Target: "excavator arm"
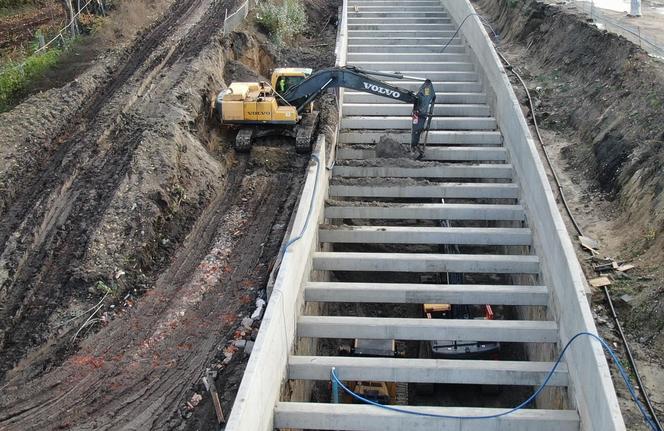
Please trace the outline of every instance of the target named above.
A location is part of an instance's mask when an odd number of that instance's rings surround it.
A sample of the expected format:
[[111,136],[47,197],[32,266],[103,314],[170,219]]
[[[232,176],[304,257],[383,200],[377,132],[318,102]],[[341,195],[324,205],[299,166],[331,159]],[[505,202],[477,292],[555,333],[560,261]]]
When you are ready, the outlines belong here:
[[281,95],[286,102],[296,107],[299,113],[312,101],[327,89],[341,87],[373,94],[391,99],[413,104],[411,136],[411,147],[416,148],[422,153],[419,143],[422,132],[429,129],[435,101],[435,93],[432,82],[427,79],[416,93],[406,89],[400,88],[374,78],[373,76],[383,76],[403,79],[403,75],[378,72],[366,71],[353,67],[337,67],[319,70],[297,85],[292,87]]

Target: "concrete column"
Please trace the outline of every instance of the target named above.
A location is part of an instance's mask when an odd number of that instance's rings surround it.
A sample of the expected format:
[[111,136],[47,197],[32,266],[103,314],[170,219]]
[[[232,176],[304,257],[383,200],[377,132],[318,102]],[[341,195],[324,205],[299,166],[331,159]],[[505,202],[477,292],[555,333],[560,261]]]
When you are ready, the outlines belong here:
[[639,17],[642,15],[641,10],[641,0],[631,0],[631,8],[630,13],[629,15],[633,17]]

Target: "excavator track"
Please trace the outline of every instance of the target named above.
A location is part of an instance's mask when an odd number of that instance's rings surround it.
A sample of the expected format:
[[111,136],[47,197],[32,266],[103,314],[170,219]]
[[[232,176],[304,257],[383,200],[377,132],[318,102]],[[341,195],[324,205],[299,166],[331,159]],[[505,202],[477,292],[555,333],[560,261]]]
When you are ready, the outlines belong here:
[[310,152],[313,139],[319,120],[319,111],[314,111],[314,112],[303,115],[301,120],[296,129],[296,133],[295,144],[296,152],[301,154]]
[[253,128],[243,128],[245,129],[240,129],[235,139],[234,147],[237,152],[244,153],[248,153],[251,149],[254,130]]

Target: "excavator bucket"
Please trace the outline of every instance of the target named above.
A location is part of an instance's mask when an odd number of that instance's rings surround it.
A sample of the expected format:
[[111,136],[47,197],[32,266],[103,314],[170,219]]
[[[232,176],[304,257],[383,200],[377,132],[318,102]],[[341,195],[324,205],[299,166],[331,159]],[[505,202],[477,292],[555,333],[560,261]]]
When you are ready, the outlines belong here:
[[430,125],[433,114],[436,99],[435,90],[431,81],[428,78],[419,89],[417,95],[417,101],[414,107],[412,115],[411,144],[411,150],[418,150],[420,158],[424,155],[424,151],[426,146],[426,138],[424,144],[420,144],[421,134],[429,130]]

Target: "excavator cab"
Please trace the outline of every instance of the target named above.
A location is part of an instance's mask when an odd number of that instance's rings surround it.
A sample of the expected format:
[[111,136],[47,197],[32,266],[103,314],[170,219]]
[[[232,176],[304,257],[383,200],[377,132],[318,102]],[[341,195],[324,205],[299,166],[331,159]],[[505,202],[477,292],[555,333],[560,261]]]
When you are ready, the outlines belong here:
[[301,83],[311,75],[313,71],[311,68],[277,68],[272,72],[271,84],[274,90],[280,94],[284,94],[291,88]]

